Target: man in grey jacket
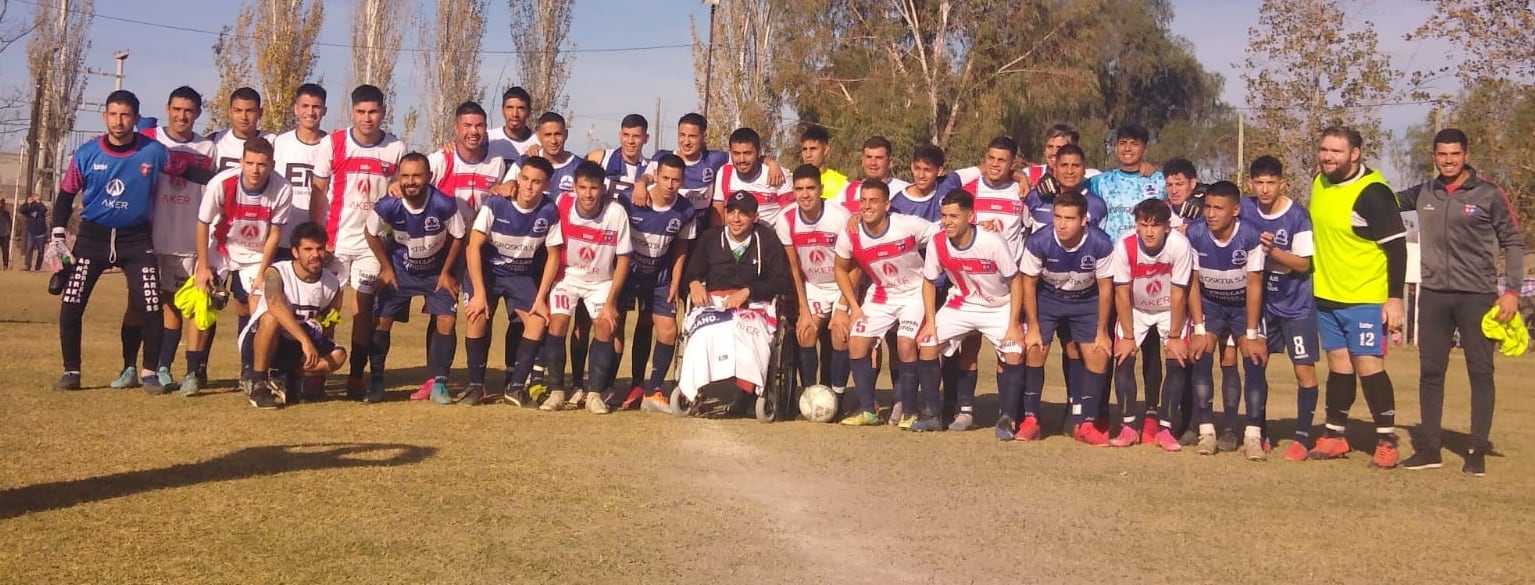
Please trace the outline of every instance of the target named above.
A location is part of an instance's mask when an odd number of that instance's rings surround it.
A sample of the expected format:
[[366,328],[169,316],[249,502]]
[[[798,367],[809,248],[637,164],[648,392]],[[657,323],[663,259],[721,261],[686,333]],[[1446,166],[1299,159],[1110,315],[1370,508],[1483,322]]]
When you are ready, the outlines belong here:
[[[1459,129],[1442,129],[1435,137],[1431,152],[1439,175],[1434,179],[1397,193],[1401,209],[1418,212],[1423,280],[1419,300],[1421,422],[1414,445],[1416,452],[1401,465],[1411,470],[1441,468],[1441,425],[1444,397],[1444,380],[1454,333],[1459,329],[1471,390],[1471,439],[1462,472],[1475,476],[1484,476],[1494,405],[1493,343],[1481,333],[1482,318],[1495,306],[1497,320],[1506,322],[1517,314],[1519,284],[1523,277],[1524,240],[1507,196],[1500,186],[1482,177],[1469,165],[1468,137]],[[1500,253],[1510,290],[1499,294],[1497,265]]]

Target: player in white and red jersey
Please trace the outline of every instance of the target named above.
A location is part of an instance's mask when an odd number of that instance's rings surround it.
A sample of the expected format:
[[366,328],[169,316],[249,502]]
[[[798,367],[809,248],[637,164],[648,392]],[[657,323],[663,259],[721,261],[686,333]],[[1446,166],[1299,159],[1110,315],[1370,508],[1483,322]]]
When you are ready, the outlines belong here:
[[260,130],[259,125],[263,113],[261,96],[257,91],[249,87],[241,87],[232,92],[229,99],[227,110],[231,126],[214,134],[212,138],[214,145],[217,171],[240,167],[245,142],[253,138],[259,137],[271,142],[276,138],[274,134]]
[[[775,225],[776,234],[786,250],[799,308],[797,324],[798,362],[801,387],[815,384],[818,378],[840,395],[845,389],[849,374],[848,337],[848,303],[838,286],[835,271],[836,261],[835,244],[847,237],[850,214],[834,202],[823,199],[819,170],[811,165],[802,165],[793,172],[793,194],[795,204],[782,211]],[[828,354],[829,367],[824,378],[820,374],[817,345],[825,333],[828,346],[821,349]],[[829,322],[838,322],[840,327],[828,327]]]
[[636,181],[649,164],[650,159],[643,154],[643,146],[649,141],[648,122],[643,116],[636,114],[628,114],[620,121],[619,148],[613,149],[594,149],[587,154],[586,159],[604,167],[609,195],[626,199],[630,198]]
[[327,133],[319,127],[327,111],[325,89],[317,84],[305,83],[295,91],[293,110],[297,124],[295,129],[277,135],[273,142],[275,154],[273,170],[288,182],[292,191],[291,220],[283,226],[281,240],[283,245],[278,252],[277,259],[288,259],[292,248],[287,246],[294,228],[299,224],[311,218],[311,192],[325,192],[329,182],[315,177],[314,170],[322,162],[329,159],[329,145],[326,140]]
[[[915,217],[889,214],[889,189],[884,182],[871,180],[864,183],[860,199],[860,222],[848,230],[848,237],[838,239],[834,248],[837,258],[835,274],[843,297],[849,300],[852,329],[849,342],[849,353],[860,411],[842,420],[844,425],[859,426],[879,424],[874,398],[875,370],[869,356],[877,341],[894,326],[898,337],[896,355],[902,369],[913,367],[917,357],[916,334],[925,317],[922,305],[922,251],[937,230],[931,223]],[[913,376],[899,376],[896,394],[911,419],[901,419],[903,429],[916,422],[915,381]],[[861,270],[872,283],[861,303],[855,297],[854,267]]]
[[716,174],[712,196],[715,224],[723,224],[725,201],[736,192],[747,192],[757,200],[759,212],[757,220],[773,228],[784,207],[790,201],[792,188],[788,185],[773,185],[769,179],[771,174],[763,161],[760,135],[751,128],[739,128],[729,136],[729,164],[723,165]]
[[888,139],[882,136],[873,136],[864,141],[861,152],[861,168],[863,175],[861,179],[849,182],[834,201],[839,202],[851,213],[856,213],[860,210],[857,202],[861,189],[861,185],[864,180],[875,179],[886,182],[892,193],[892,212],[905,213],[894,206],[894,199],[910,186],[909,182],[893,177],[891,160],[892,146]]
[[[1116,363],[1114,384],[1123,419],[1121,428],[1109,444],[1125,448],[1138,442],[1154,444],[1168,452],[1182,449],[1173,433],[1170,407],[1179,403],[1187,377],[1184,335],[1188,287],[1193,264],[1193,254],[1187,239],[1171,226],[1171,208],[1162,200],[1148,198],[1133,209],[1137,228],[1118,239],[1110,261],[1114,279],[1118,327],[1115,349]],[[1161,408],[1153,388],[1147,387],[1145,418],[1137,437],[1134,403],[1136,390],[1135,355],[1140,347],[1160,341],[1169,374],[1163,381]],[[1159,338],[1149,339],[1154,331]]]
[[490,151],[487,141],[487,113],[478,103],[470,101],[461,104],[455,109],[454,141],[451,147],[434,152],[427,156],[431,173],[433,186],[438,190],[456,198],[470,215],[466,217],[466,222],[472,222],[474,213],[505,173],[507,162]]
[[[551,313],[548,334],[545,338],[542,353],[547,369],[546,380],[551,392],[539,409],[547,411],[564,409],[567,403],[563,382],[566,357],[565,339],[576,305],[583,305],[594,318],[594,340],[591,345],[591,397],[584,401],[589,412],[607,414],[608,408],[599,394],[609,383],[617,365],[617,356],[614,344],[619,294],[627,277],[632,247],[628,217],[620,203],[606,199],[605,177],[602,166],[584,160],[576,170],[575,193],[562,193],[556,203],[562,218],[557,228],[551,230],[546,240],[547,246],[558,247],[563,271],[551,289],[549,301]],[[577,395],[570,403],[578,403],[582,397]]]
[[[195,265],[197,243],[194,230],[187,228],[196,222],[204,186],[182,176],[175,176],[162,172],[156,179],[152,237],[155,254],[158,261],[161,291],[170,296],[192,275]],[[145,129],[143,134],[165,146],[173,160],[185,161],[185,166],[212,169],[214,148],[212,141],[197,134],[192,128],[201,112],[202,96],[190,87],[182,86],[171,92],[167,105],[167,125]],[[161,385],[168,390],[176,388],[171,372],[177,348],[181,341],[183,320],[180,311],[172,304],[164,304],[162,312],[163,332],[157,372]],[[141,326],[142,315],[136,313],[136,306],[130,303],[124,314],[124,330]],[[134,347],[127,351],[138,352]]]
[[[926,319],[919,333],[919,362],[916,370],[922,393],[926,396],[918,419],[910,428],[914,431],[942,431],[941,400],[938,390],[940,374],[939,353],[954,356],[965,338],[979,332],[990,340],[1002,362],[997,378],[1000,400],[999,428],[1011,432],[1018,417],[1018,405],[1022,382],[1022,283],[1018,265],[1002,238],[974,227],[974,197],[964,190],[954,190],[943,197],[941,209],[941,233],[934,234],[928,246],[923,271],[923,296]],[[937,281],[946,275],[951,285],[939,309]]]
[[1024,202],[1027,186],[1016,181],[1011,167],[1017,153],[1016,143],[1009,137],[996,137],[989,143],[981,166],[964,168],[953,171],[940,182],[938,192],[947,193],[955,189],[963,189],[975,196],[975,221],[981,229],[999,234],[1008,245],[1015,257],[1021,258],[1024,238],[1024,226],[1027,209]]
[[[212,291],[217,287],[226,288],[234,300],[239,318],[239,331],[244,331],[250,318],[249,295],[256,280],[272,262],[280,243],[280,226],[288,220],[291,192],[287,182],[272,175],[273,147],[265,138],[254,138],[246,144],[240,168],[222,171],[209,182],[202,199],[196,229],[198,242],[196,284],[205,291]],[[195,373],[205,366],[210,336],[194,329],[189,339],[187,357],[188,365]],[[242,386],[249,378],[250,364],[242,359]],[[187,381],[195,387],[199,384],[194,374]]]
[[501,106],[505,126],[489,133],[489,147],[491,155],[507,161],[514,161],[528,154],[529,149],[538,144],[538,138],[535,132],[527,123],[532,111],[531,97],[527,91],[519,86],[513,86],[503,92]]
[[344,286],[351,286],[354,292],[354,309],[347,394],[349,398],[364,399],[367,389],[362,376],[367,366],[374,326],[373,309],[376,282],[382,267],[369,247],[365,231],[375,201],[384,196],[406,150],[404,143],[381,128],[386,112],[383,92],[373,85],[360,85],[350,95],[352,127],[331,133],[325,141],[327,148],[314,168],[315,181],[326,180],[327,189],[323,193],[317,190],[311,193],[310,219],[326,227],[333,259],[330,268]]

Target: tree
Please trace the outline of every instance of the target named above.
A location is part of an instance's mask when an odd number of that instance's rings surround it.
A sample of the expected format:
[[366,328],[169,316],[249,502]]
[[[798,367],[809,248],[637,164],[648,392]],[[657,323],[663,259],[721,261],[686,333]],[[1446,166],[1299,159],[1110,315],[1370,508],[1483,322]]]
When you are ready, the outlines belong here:
[[58,177],[58,166],[68,153],[63,152],[65,139],[73,127],[86,83],[84,59],[89,49],[88,32],[94,16],[94,0],[78,0],[65,11],[53,3],[37,3],[33,21],[34,33],[28,44],[28,72],[40,89],[41,100],[34,105],[40,109],[35,113],[34,140],[36,157],[28,161],[36,171],[30,184],[23,186],[29,192],[50,192]]
[[566,52],[573,13],[574,0],[507,0],[512,13],[511,30],[519,61],[522,87],[528,91],[533,101],[532,107],[545,111],[563,111],[569,101],[564,89],[569,77],[570,55]]
[[[353,60],[351,73],[353,85],[369,84],[378,87],[384,94],[388,106],[394,103],[395,90],[393,84],[393,77],[400,51],[403,31],[401,23],[409,21],[410,9],[415,4],[402,0],[354,0],[352,19],[352,40]],[[385,127],[390,119],[386,116]]]
[[424,108],[430,135],[429,144],[442,144],[452,139],[453,111],[463,101],[477,99],[485,92],[479,78],[481,44],[484,36],[487,0],[436,0],[435,18],[422,21],[420,32],[423,46],[433,48],[418,53],[421,66],[427,77]]
[[1378,107],[1406,94],[1395,87],[1403,76],[1379,48],[1373,23],[1348,18],[1342,4],[1335,0],[1263,0],[1258,26],[1250,28],[1243,78],[1247,85],[1248,105],[1254,110],[1248,134],[1248,151],[1254,156],[1271,153],[1285,162],[1287,177],[1303,200],[1308,195],[1311,176],[1315,163],[1316,142],[1322,128],[1339,123],[1358,129],[1365,138],[1365,157],[1384,153],[1390,137],[1381,128]]
[[1438,37],[1449,41],[1463,49],[1463,60],[1455,72],[1461,80],[1489,78],[1535,80],[1535,10],[1527,0],[1429,0],[1437,9],[1408,39]]
[[255,16],[253,7],[246,6],[238,13],[235,24],[224,26],[212,48],[213,57],[219,76],[219,85],[216,94],[205,99],[204,133],[212,133],[225,125],[225,113],[228,97],[238,88],[248,86],[252,77],[252,38],[249,34]]
[[19,22],[15,19],[10,17],[10,0],[0,0],[0,53],[4,53],[14,43],[25,37],[38,27],[36,22]]
[[295,121],[292,109],[294,94],[299,86],[308,81],[316,61],[314,46],[324,20],[324,3],[319,0],[253,0],[253,27],[253,37],[249,43],[254,50],[255,69],[260,79],[264,98],[263,130],[276,133],[294,127]]
[[695,82],[701,106],[708,95],[711,143],[719,144],[737,127],[752,127],[762,135],[769,151],[779,143],[783,122],[782,118],[784,95],[774,84],[775,63],[780,51],[783,7],[772,0],[735,0],[718,5],[712,37],[714,60],[712,71],[709,71],[709,31],[700,32],[695,22],[692,27]]

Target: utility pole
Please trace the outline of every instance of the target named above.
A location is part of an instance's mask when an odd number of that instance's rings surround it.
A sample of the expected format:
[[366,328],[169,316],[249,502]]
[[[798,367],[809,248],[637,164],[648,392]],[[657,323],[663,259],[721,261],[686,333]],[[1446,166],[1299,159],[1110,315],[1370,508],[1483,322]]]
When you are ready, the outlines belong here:
[[702,114],[707,121],[708,117],[710,101],[710,97],[712,92],[712,73],[714,48],[713,41],[713,35],[715,27],[715,19],[717,10],[720,0],[704,0],[710,7],[709,27],[706,70],[706,76],[704,88],[704,96]]
[[38,156],[38,134],[41,118],[41,108],[44,84],[43,72],[39,72],[36,77],[29,124],[26,141],[26,148],[23,156],[26,161],[23,186],[29,193],[36,191],[35,186],[35,178],[36,163]]
[[113,57],[116,61],[115,90],[122,90],[124,75],[124,65],[126,60],[129,56],[129,51],[123,50],[114,53]]
[[656,130],[652,136],[653,140],[652,152],[660,151],[660,142],[664,127],[661,120],[661,99],[658,97],[656,101],[654,124]]
[[1245,161],[1245,115],[1240,108],[1237,112],[1237,149],[1236,172],[1236,184],[1242,185],[1243,172]]

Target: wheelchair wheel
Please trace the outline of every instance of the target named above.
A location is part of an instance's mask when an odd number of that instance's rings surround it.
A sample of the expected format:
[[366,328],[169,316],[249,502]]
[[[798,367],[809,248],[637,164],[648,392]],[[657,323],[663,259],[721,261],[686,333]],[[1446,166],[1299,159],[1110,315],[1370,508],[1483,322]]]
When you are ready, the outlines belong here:
[[763,395],[756,398],[755,403],[755,412],[757,420],[762,423],[771,423],[777,420],[779,409],[776,403],[778,397],[771,395],[777,392],[769,392],[765,390]]
[[674,388],[669,397],[673,416],[682,417],[687,417],[696,413],[698,408],[698,401],[689,401],[679,388]]

